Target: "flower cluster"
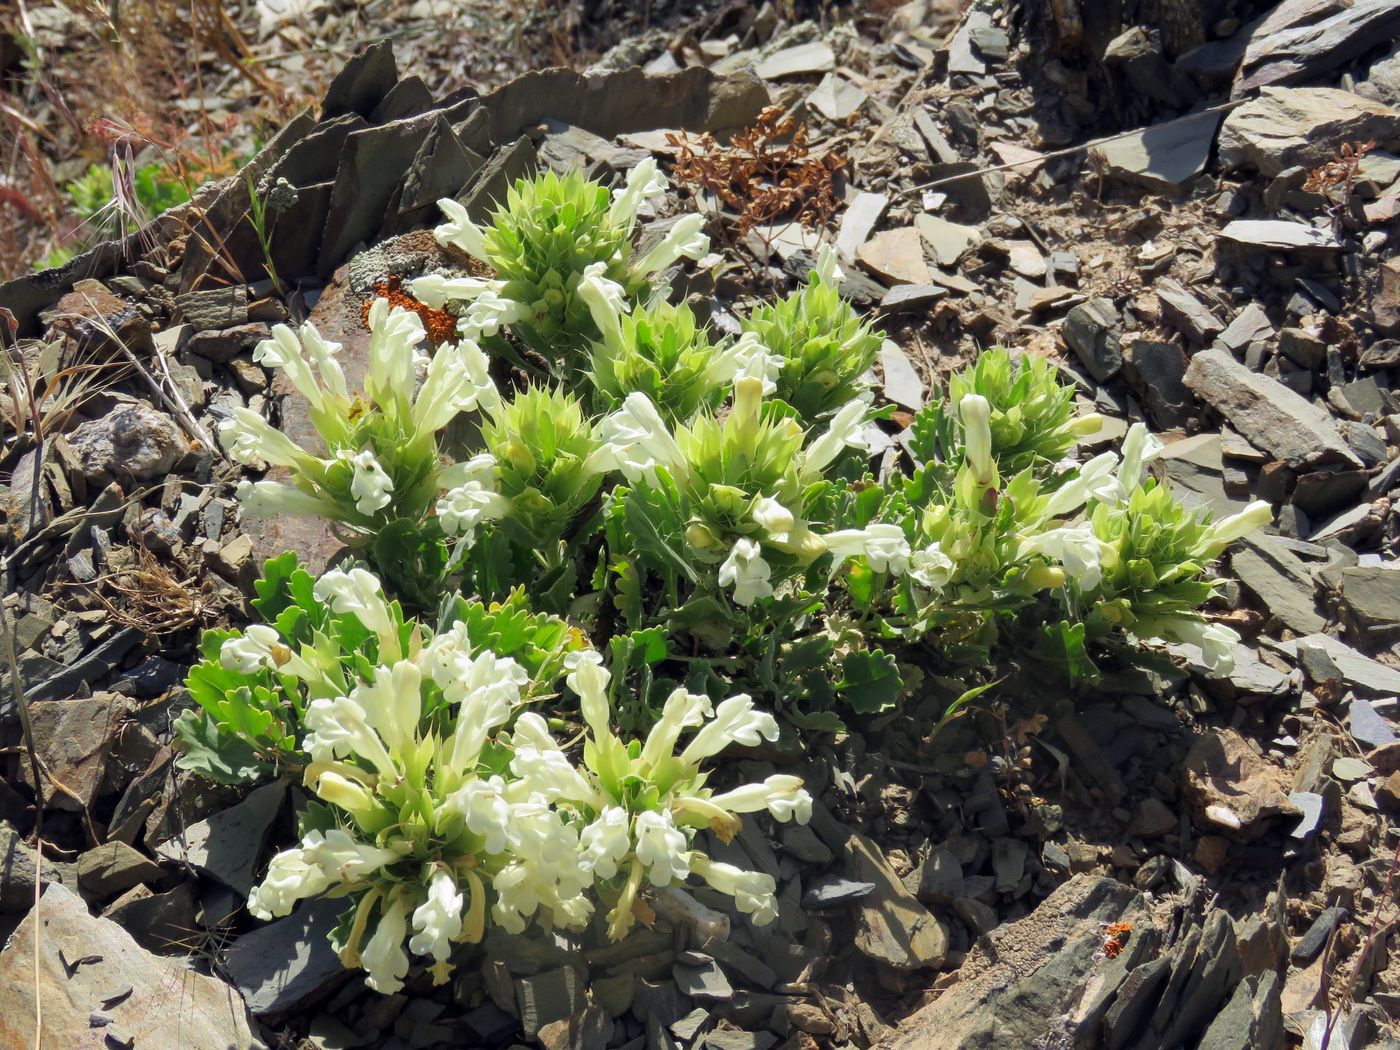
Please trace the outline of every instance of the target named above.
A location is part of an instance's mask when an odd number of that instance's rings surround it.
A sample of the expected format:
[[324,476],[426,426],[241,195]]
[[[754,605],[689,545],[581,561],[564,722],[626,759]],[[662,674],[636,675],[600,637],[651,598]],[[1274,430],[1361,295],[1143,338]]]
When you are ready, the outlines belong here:
[[779,820],[807,820],[811,804],[797,777],[779,775],[716,795],[701,764],[733,744],[752,746],[778,737],[777,722],[740,694],[713,706],[706,696],[675,690],[646,739],[628,746],[610,730],[609,675],[596,651],[572,648],[561,654],[584,724],[582,747],[565,749],[527,700],[553,685],[558,659],[516,659],[484,644],[493,633],[482,621],[458,620],[434,633],[402,617],[368,571],[328,572],[314,584],[315,600],[374,640],[372,660],[345,659],[332,675],[296,654],[274,628],[256,626],[221,643],[222,666],[245,674],[274,673],[301,695],[305,784],[322,805],[308,811],[300,844],[276,855],[248,904],[259,918],[287,915],[299,899],[334,892],[352,902],[340,957],[367,970],[371,986],[388,993],[400,988],[413,954],[431,959],[435,981],[447,980],[455,945],[480,941],[489,923],[519,933],[531,922],[575,930],[588,922],[598,897],[609,903],[608,931],[615,940],[628,932],[640,887],[682,884],[693,874],[735,898],[737,910],[764,924],[776,915],[773,879],[716,862],[690,847],[695,830],[708,827],[727,840],[739,831],[741,814],[766,810]]

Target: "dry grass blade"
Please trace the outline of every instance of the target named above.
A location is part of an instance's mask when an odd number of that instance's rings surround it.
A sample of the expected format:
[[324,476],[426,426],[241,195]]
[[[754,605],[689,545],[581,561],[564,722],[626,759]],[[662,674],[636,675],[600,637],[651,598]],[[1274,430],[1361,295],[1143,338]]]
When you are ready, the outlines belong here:
[[211,626],[227,611],[229,603],[215,594],[206,580],[197,575],[180,576],[171,570],[160,557],[144,546],[133,546],[135,564],[103,575],[86,582],[61,582],[58,587],[80,590],[100,605],[119,626],[134,628],[154,636],[167,636],[184,630]]

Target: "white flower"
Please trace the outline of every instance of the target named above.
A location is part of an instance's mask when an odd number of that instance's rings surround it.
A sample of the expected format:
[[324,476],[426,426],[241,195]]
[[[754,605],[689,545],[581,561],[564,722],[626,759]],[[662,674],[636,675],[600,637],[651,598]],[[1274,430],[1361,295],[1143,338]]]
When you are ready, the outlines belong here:
[[466,208],[452,198],[441,198],[437,204],[448,221],[434,228],[434,235],[439,244],[456,248],[483,262],[491,263],[484,246],[484,237],[480,228],[470,219]]
[[415,312],[396,306],[391,307],[387,299],[379,298],[371,305],[368,316],[370,334],[369,361],[365,387],[367,394],[387,413],[393,414],[401,407],[407,408],[414,387],[416,368],[426,357],[416,349],[426,334],[421,320]]
[[807,823],[811,816],[812,801],[799,777],[774,773],[763,782],[746,785],[708,799],[710,804],[735,813],[748,813],[767,809],[775,819],[785,823],[795,817],[799,823]]
[[1212,545],[1222,547],[1274,521],[1271,506],[1267,501],[1257,500],[1252,502],[1243,510],[1220,521],[1213,524],[1210,528]]
[[868,408],[864,401],[854,400],[843,405],[833,418],[828,429],[815,440],[805,451],[804,470],[808,475],[819,475],[847,447],[868,451],[869,444],[864,432],[864,423]]
[[1165,446],[1156,436],[1149,433],[1145,425],[1141,423],[1135,423],[1128,431],[1122,444],[1122,461],[1118,474],[1118,479],[1125,499],[1140,486],[1144,468],[1159,456]]
[[510,741],[513,747],[530,746],[542,751],[558,749],[558,743],[550,732],[548,724],[543,717],[534,712],[525,712],[518,717],[513,726],[510,735]]
[[682,257],[697,260],[704,256],[709,248],[709,237],[702,232],[705,222],[703,215],[691,213],[678,219],[662,241],[653,248],[637,265],[637,270],[643,274],[651,274],[667,268]]
[[485,291],[473,301],[465,317],[458,325],[459,331],[465,339],[491,338],[498,333],[501,327],[517,323],[527,317],[529,312],[526,306],[514,300],[505,298],[493,291]]
[[1195,617],[1182,616],[1162,619],[1137,625],[1135,633],[1138,637],[1180,641],[1198,647],[1202,653],[1202,663],[1208,668],[1220,674],[1228,674],[1233,668],[1235,661],[1235,653],[1240,637],[1234,630],[1222,624],[1208,623]]
[[581,714],[596,738],[601,739],[609,733],[610,709],[607,694],[611,676],[603,666],[601,654],[591,649],[568,653],[565,657],[564,663],[569,672],[564,680],[580,699]]
[[274,656],[274,647],[286,649],[277,630],[265,624],[253,624],[245,628],[243,635],[230,638],[224,641],[220,648],[220,663],[224,668],[246,674],[252,674],[263,668],[276,668],[278,664]]
[[774,592],[770,579],[771,567],[762,556],[759,544],[747,538],[739,538],[718,571],[718,582],[721,587],[733,586],[733,599],[737,605],[748,606],[760,598],[771,596]]
[[581,854],[579,860],[580,865],[604,880],[617,875],[619,864],[631,851],[630,814],[619,806],[607,806],[593,823],[587,826],[580,835]]
[[292,440],[272,426],[259,414],[243,407],[233,409],[229,417],[220,424],[219,437],[226,450],[236,459],[245,464],[255,464],[262,461],[272,465],[292,468],[308,462],[313,458],[298,447]]
[[520,689],[529,680],[527,672],[511,658],[501,657],[488,649],[473,657],[461,652],[452,660],[447,674],[435,677],[449,703],[460,704],[448,759],[454,768],[465,769],[475,765],[490,732],[504,724],[521,700]]
[[312,323],[306,322],[299,330],[299,336],[319,376],[321,383],[340,401],[349,401],[349,395],[345,375],[335,357],[342,348],[342,344],[325,340]]
[[431,309],[442,309],[452,302],[470,302],[487,293],[499,293],[505,285],[501,281],[480,277],[446,277],[440,274],[430,274],[413,280],[409,285],[413,296]]
[[447,487],[449,491],[435,504],[442,530],[449,536],[461,535],[469,541],[479,521],[497,519],[508,510],[509,502],[496,492],[495,459],[488,453],[482,453],[463,463],[455,464],[439,473],[439,483]]
[[577,284],[576,292],[588,307],[595,324],[602,334],[604,343],[615,348],[621,343],[621,316],[628,311],[623,287],[606,276],[608,265],[604,262],[595,262],[586,267]]
[[375,800],[369,790],[363,785],[332,770],[324,770],[315,778],[314,789],[316,795],[326,802],[339,807],[344,810],[357,820],[367,817],[376,807]]
[[[280,369],[297,391],[308,400],[314,411],[321,411],[325,406],[324,394],[303,353],[303,348],[295,333],[287,325],[277,324],[271,331],[271,338],[259,342],[255,347],[252,354],[254,361],[266,367],[274,367]],[[304,334],[308,328],[313,334],[316,330],[308,324],[303,329]],[[344,378],[341,374],[340,384],[343,390]]]
[[294,515],[316,516],[335,519],[341,516],[339,509],[332,500],[304,492],[292,486],[269,480],[253,482],[242,479],[237,485],[235,495],[240,513],[246,517],[265,518],[284,513]]
[[990,427],[990,404],[983,395],[967,394],[959,401],[958,410],[964,433],[965,458],[979,481],[987,484],[995,474],[995,465],[992,455],[992,441]]
[[373,682],[360,681],[349,695],[366,714],[366,719],[392,754],[406,755],[418,741],[418,728],[422,717],[421,670],[415,663],[402,659],[391,667],[381,666],[375,672]]
[[367,449],[348,457],[352,467],[351,495],[355,498],[356,509],[362,514],[371,515],[387,506],[392,501],[393,483],[378,461],[371,449]]
[[402,945],[407,930],[406,908],[401,896],[396,893],[382,910],[375,930],[361,954],[361,964],[368,974],[367,985],[382,993],[391,994],[401,989],[410,961]]
[[909,576],[922,586],[935,590],[941,590],[951,580],[956,568],[955,564],[943,551],[938,543],[934,542],[913,552],[910,558]]
[[752,513],[753,520],[768,532],[773,539],[783,541],[794,528],[796,523],[793,513],[775,499],[770,497],[761,497],[755,502]]
[[440,347],[431,359],[424,382],[416,396],[411,416],[414,427],[420,433],[436,433],[460,413],[479,408],[490,408],[499,403],[499,395],[489,375],[487,358],[474,341],[463,340],[455,344]]
[[672,433],[647,395],[639,391],[628,395],[620,409],[604,418],[599,429],[602,445],[588,459],[593,470],[620,470],[629,482],[636,483],[644,478],[653,479],[656,466],[663,466],[674,472],[684,465],[684,456]]
[[354,568],[347,572],[336,570],[328,571],[317,580],[313,588],[313,595],[319,601],[328,604],[334,613],[355,615],[366,628],[382,636],[394,630],[387,603],[384,599],[379,581],[373,574],[363,568]]
[[511,811],[505,797],[506,785],[498,774],[486,779],[477,779],[470,781],[449,795],[444,804],[448,810],[461,816],[472,833],[483,838],[485,852],[492,855],[503,853],[510,839]]
[[309,731],[303,740],[303,747],[317,763],[352,754],[370,763],[379,774],[392,779],[400,775],[397,767],[381,740],[372,727],[366,713],[355,699],[344,697],[316,698],[307,707],[303,722]]
[[349,883],[358,883],[399,859],[399,855],[391,850],[374,846],[356,839],[345,829],[334,828],[324,832],[312,831],[304,838],[301,851],[305,860],[339,881]]
[[655,885],[664,887],[674,881],[683,881],[689,874],[687,855],[688,842],[683,832],[677,829],[669,812],[642,811],[635,817],[636,857],[647,870],[649,880]]
[[561,750],[555,748],[542,750],[529,745],[517,747],[509,767],[532,794],[538,794],[551,803],[560,800],[575,802],[588,802],[593,800],[597,793]]
[[754,711],[752,698],[745,694],[738,694],[718,704],[712,719],[699,730],[679,756],[682,763],[693,766],[723,750],[732,743],[755,748],[763,738],[771,742],[778,738],[779,730],[776,721],[770,713]]
[[844,276],[839,266],[837,251],[833,245],[826,243],[820,249],[817,257],[815,271],[820,282],[829,286],[835,286]]
[[1114,473],[1119,461],[1113,452],[1104,452],[1094,457],[1080,467],[1074,476],[1048,497],[1044,515],[1049,518],[1063,517],[1076,511],[1090,500],[1111,505],[1121,502],[1124,496],[1119,478]]
[[643,201],[651,201],[664,194],[668,184],[664,175],[659,172],[654,158],[648,157],[635,166],[628,174],[625,186],[613,191],[613,200],[608,217],[610,223],[615,226],[624,227],[629,235],[634,228],[638,211]]
[[722,383],[735,381],[741,378],[753,378],[760,381],[762,397],[776,393],[778,379],[785,362],[782,356],[771,352],[760,341],[756,333],[746,331],[734,343],[719,349],[714,359],[712,375],[715,382]]
[[412,926],[415,932],[408,942],[409,949],[416,954],[430,956],[440,963],[448,962],[452,949],[452,941],[461,933],[464,898],[451,874],[439,866],[430,877],[426,900],[415,909],[412,916]]
[[754,923],[765,926],[777,917],[776,882],[772,877],[763,873],[744,870],[729,864],[713,861],[699,853],[693,853],[690,868],[715,889],[734,898],[736,906],[741,913],[750,915]]
[[302,849],[299,847],[280,852],[273,857],[263,881],[253,889],[248,899],[248,910],[256,917],[263,920],[290,914],[297,901],[320,894],[333,884],[334,878],[319,866],[308,862]]
[[1101,581],[1101,558],[1103,545],[1088,524],[1053,529],[1023,541],[1019,551],[1020,556],[1040,555],[1062,566],[1082,590],[1093,590]]
[[642,769],[651,770],[664,758],[670,757],[682,729],[700,726],[713,712],[709,698],[701,694],[694,694],[682,687],[674,690],[665,701],[661,717],[649,732],[641,753]]
[[838,563],[843,560],[863,555],[874,571],[898,575],[908,570],[910,562],[910,549],[902,528],[894,523],[874,523],[863,529],[839,530],[823,536],[824,541]]

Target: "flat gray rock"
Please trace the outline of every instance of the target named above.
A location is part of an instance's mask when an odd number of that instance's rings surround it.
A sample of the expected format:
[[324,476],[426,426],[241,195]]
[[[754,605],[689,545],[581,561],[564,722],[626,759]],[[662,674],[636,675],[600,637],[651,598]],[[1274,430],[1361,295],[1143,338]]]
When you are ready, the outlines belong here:
[[329,935],[339,922],[339,916],[349,906],[345,900],[322,899],[303,901],[290,915],[248,932],[235,940],[224,960],[224,968],[246,1000],[250,1011],[259,1016],[281,1015],[308,1004],[329,989],[346,970],[330,944]]
[[1340,242],[1331,234],[1304,223],[1281,220],[1234,220],[1220,231],[1220,238],[1245,247],[1274,250],[1317,249],[1333,250],[1341,247]]
[[1222,116],[1218,113],[1199,113],[1154,125],[1090,146],[1102,156],[1111,175],[1158,192],[1174,192],[1184,187],[1204,171]]
[[1327,659],[1348,686],[1365,697],[1391,697],[1400,695],[1400,671],[1382,664],[1363,655],[1341,641],[1329,635],[1319,633],[1280,643],[1275,647],[1282,653],[1296,657],[1303,648],[1312,647]]
[[252,889],[254,870],[260,859],[270,826],[276,816],[285,795],[285,785],[279,782],[258,787],[242,802],[189,826],[181,836],[161,844],[156,852],[167,860],[187,862],[207,873],[246,898]]
[[1265,88],[1261,96],[1236,108],[1225,119],[1218,141],[1220,163],[1227,167],[1253,166],[1265,175],[1276,175],[1290,166],[1315,167],[1334,157],[1341,143],[1374,139],[1382,145],[1400,135],[1400,111],[1341,89],[1319,87],[1297,88]]

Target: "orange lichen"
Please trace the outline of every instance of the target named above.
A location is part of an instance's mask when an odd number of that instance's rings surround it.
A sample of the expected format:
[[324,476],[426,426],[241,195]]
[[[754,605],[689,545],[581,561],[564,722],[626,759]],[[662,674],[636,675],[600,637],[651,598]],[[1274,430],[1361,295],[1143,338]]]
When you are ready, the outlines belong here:
[[1110,959],[1116,958],[1123,951],[1134,925],[1130,922],[1107,923],[1104,929],[1104,937],[1101,948],[1103,955]]
[[420,302],[402,288],[402,278],[395,275],[373,285],[372,295],[362,306],[362,322],[367,328],[370,308],[375,299],[384,298],[393,306],[397,306],[416,313],[422,322],[428,338],[435,346],[455,340],[457,331],[457,318],[444,310],[435,310]]

